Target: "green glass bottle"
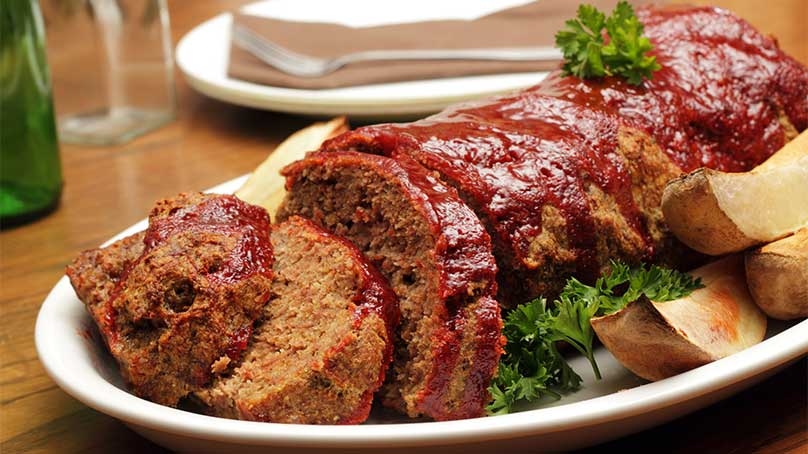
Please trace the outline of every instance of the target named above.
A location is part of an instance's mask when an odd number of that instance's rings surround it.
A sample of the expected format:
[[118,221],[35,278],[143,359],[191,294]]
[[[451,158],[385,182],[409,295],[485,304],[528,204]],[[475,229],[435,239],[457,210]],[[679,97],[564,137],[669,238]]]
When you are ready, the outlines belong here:
[[50,76],[45,55],[44,27],[37,0],[0,0],[0,229],[35,219],[53,210],[58,204],[62,186],[62,180],[59,150],[53,107]]

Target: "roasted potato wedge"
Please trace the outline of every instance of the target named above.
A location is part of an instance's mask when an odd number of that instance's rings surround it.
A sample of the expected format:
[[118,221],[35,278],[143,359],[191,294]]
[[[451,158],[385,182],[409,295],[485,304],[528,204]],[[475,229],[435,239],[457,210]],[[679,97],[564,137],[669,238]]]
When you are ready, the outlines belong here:
[[804,228],[790,236],[746,252],[745,263],[748,287],[755,302],[770,317],[784,320],[808,317],[808,228]]
[[317,123],[296,132],[283,141],[252,173],[242,187],[237,190],[235,194],[244,201],[264,207],[269,212],[273,219],[275,210],[285,195],[285,181],[279,174],[280,169],[293,162],[303,158],[307,152],[318,149],[323,142],[328,139],[348,130],[347,120],[343,117],[339,117],[326,122]]
[[808,224],[808,130],[790,142],[768,160],[751,171],[742,173],[728,173],[702,168],[673,180],[667,184],[662,196],[662,209],[666,222],[674,235],[691,248],[710,255],[719,255],[739,251],[781,238]]
[[665,302],[654,302],[644,298],[631,303],[621,310],[609,315],[593,318],[591,325],[604,346],[627,368],[642,378],[654,381],[678,374],[742,350],[761,341],[765,335],[767,320],[765,316],[752,300],[744,279],[743,256],[733,255],[694,270],[691,275],[701,278],[705,288],[697,289],[687,297]]

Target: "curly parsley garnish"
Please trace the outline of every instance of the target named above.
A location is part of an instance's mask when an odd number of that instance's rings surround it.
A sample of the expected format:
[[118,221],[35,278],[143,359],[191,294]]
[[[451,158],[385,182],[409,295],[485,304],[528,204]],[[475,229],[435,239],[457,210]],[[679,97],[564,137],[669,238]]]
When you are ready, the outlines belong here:
[[[644,26],[635,16],[632,6],[625,1],[620,1],[609,17],[591,5],[581,4],[577,11],[577,18],[565,21],[566,27],[555,35],[556,46],[560,48],[564,56],[565,62],[562,69],[566,75],[574,75],[581,78],[594,78],[613,75],[624,77],[630,84],[641,85],[643,78],[651,78],[653,72],[661,68],[654,56],[645,55],[653,47],[647,37],[643,36]],[[604,27],[609,40],[607,45],[603,32]]]
[[503,330],[507,340],[505,352],[500,361],[498,374],[489,390],[493,399],[487,408],[490,414],[506,414],[519,401],[534,401],[546,396],[559,399],[562,393],[578,390],[582,378],[574,372],[555,345],[559,341],[566,341],[588,359],[596,377],[600,380],[600,372],[594,357],[593,343],[595,336],[590,324],[591,318],[616,312],[643,295],[653,301],[662,302],[684,297],[702,286],[700,281],[684,273],[655,266],[631,268],[619,262],[611,262],[611,272],[599,278],[592,287],[570,277],[557,300],[548,308],[545,298],[539,298],[515,308],[506,317]]

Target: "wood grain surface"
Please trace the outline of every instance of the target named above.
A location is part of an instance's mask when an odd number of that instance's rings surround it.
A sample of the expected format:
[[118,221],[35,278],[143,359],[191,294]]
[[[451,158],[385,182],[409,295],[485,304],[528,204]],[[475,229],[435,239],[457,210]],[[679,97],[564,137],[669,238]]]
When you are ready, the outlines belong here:
[[[201,190],[251,171],[285,136],[311,123],[311,119],[238,107],[214,101],[192,91],[177,72],[179,108],[177,121],[125,145],[109,147],[86,147],[65,145],[61,148],[65,185],[59,210],[34,223],[0,232],[0,444],[1,453],[36,452],[162,452],[160,448],[135,434],[120,422],[86,407],[61,391],[43,370],[34,347],[34,323],[39,307],[50,289],[63,274],[65,265],[81,250],[96,246],[143,217],[156,199],[189,190]],[[597,447],[591,451],[623,452],[808,452],[806,360],[802,359],[764,382],[722,402],[665,425]],[[808,0],[715,0],[714,4],[732,9],[765,32],[776,35],[783,49],[808,65]],[[176,0],[169,3],[174,43],[197,24],[245,1],[201,0],[192,2]],[[80,61],[69,61],[80,72]]]

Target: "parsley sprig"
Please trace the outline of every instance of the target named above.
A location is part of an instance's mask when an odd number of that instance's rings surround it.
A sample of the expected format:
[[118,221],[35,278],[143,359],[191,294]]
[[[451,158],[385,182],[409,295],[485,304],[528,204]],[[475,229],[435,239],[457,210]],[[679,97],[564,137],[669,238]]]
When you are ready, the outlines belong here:
[[503,331],[507,341],[504,354],[500,361],[498,372],[489,390],[492,396],[492,401],[487,408],[490,414],[508,414],[517,401],[534,401],[544,396],[560,398],[562,393],[576,390],[580,387],[581,377],[574,372],[558,350],[555,340],[558,336],[555,330],[557,323],[553,317],[553,311],[547,309],[545,298],[539,298],[528,303],[520,305],[511,311],[506,318]]
[[[653,72],[661,68],[654,56],[646,55],[653,47],[647,37],[643,36],[644,26],[637,18],[631,5],[624,1],[620,1],[609,17],[591,5],[581,4],[577,11],[577,18],[565,21],[565,27],[555,35],[556,44],[562,51],[565,61],[562,69],[566,75],[574,75],[581,78],[594,78],[613,75],[625,77],[630,84],[640,85],[644,78],[651,78]],[[604,34],[604,28],[609,39],[607,44]]]
[[489,390],[493,396],[487,410],[492,414],[506,414],[519,401],[531,402],[543,397],[560,398],[561,394],[577,390],[583,380],[569,365],[557,348],[557,341],[565,341],[587,358],[593,369],[596,378],[600,379],[600,373],[595,359],[593,346],[595,335],[590,323],[591,318],[615,312],[644,295],[651,300],[659,302],[682,298],[701,286],[700,280],[680,272],[655,266],[631,268],[621,262],[612,262],[609,273],[599,278],[592,287],[570,277],[557,300],[549,308],[544,298],[539,298],[515,308],[506,317],[503,330],[508,342],[500,362],[498,374]]

